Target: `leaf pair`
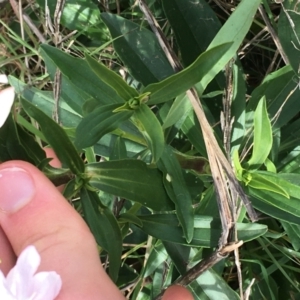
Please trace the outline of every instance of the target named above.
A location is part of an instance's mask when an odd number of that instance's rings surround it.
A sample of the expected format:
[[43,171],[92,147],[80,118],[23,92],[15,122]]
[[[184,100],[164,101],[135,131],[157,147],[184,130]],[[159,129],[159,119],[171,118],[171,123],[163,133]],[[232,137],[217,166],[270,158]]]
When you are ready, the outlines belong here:
[[[164,146],[164,140],[162,127],[153,113],[143,102],[145,101],[143,95],[149,95],[149,99],[147,104],[154,104],[167,101],[181,94],[193,85],[200,81],[220,60],[232,44],[228,44],[220,45],[202,54],[192,65],[180,72],[156,84],[151,84],[142,90],[141,96],[118,75],[90,57],[86,57],[86,64],[81,61],[82,68],[80,72],[88,74],[88,78],[92,78],[90,71],[91,70],[96,74],[99,79],[99,86],[104,88],[104,93],[109,94],[114,103],[126,103],[135,99],[141,99],[140,103],[137,103],[137,107],[132,107],[132,111],[118,108],[118,105],[109,104],[104,107],[100,96],[94,99],[99,101],[99,107],[85,117],[77,128],[75,142],[77,148],[82,149],[93,145],[105,134],[112,131],[117,128],[119,124],[132,117],[133,122],[142,133],[152,153],[153,162],[157,162],[162,153]],[[74,64],[78,59],[73,58],[57,49],[46,45],[41,45],[43,52],[55,62],[65,76],[72,78],[75,85],[77,81],[79,86],[83,86],[83,76],[73,76],[79,71],[74,70]],[[90,81],[85,84],[89,85]],[[70,68],[67,67],[71,64]]]

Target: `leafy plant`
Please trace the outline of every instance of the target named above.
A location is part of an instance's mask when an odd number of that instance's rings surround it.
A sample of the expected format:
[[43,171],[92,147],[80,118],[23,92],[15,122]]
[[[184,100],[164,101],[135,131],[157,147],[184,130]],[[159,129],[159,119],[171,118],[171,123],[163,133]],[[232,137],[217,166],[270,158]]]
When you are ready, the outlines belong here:
[[[66,30],[78,30],[72,50],[68,52],[45,43],[39,44],[39,51],[31,50],[33,55],[42,59],[47,71],[46,80],[54,79],[58,69],[61,74],[61,93],[59,99],[54,99],[52,92],[28,85],[11,75],[8,80],[19,96],[20,112],[10,115],[0,130],[0,161],[22,159],[35,164],[56,184],[67,184],[63,195],[71,201],[75,196],[81,200],[74,206],[83,216],[90,228],[100,248],[101,257],[110,257],[109,275],[121,288],[134,281],[130,299],[159,299],[161,292],[170,284],[179,283],[188,286],[196,299],[277,299],[288,295],[295,300],[300,294],[297,263],[299,256],[300,202],[299,133],[299,29],[297,0],[277,2],[253,0],[235,1],[235,11],[228,16],[206,0],[171,0],[148,1],[150,16],[145,19],[151,23],[155,15],[159,25],[150,26],[142,20],[143,12],[130,1],[110,1],[111,10],[117,9],[117,15],[85,1],[67,1],[61,22]],[[269,72],[254,87],[245,76],[253,71],[243,56],[254,35],[259,35],[264,26],[262,22],[272,29],[272,45],[264,46],[263,41],[255,46],[261,51],[278,52],[285,59]],[[51,146],[64,166],[60,169],[50,168],[40,144]],[[192,96],[199,101],[209,128],[204,126],[194,105],[190,100]],[[253,224],[246,212],[252,205],[256,210],[259,220]],[[228,174],[218,158],[225,155],[233,172]],[[136,270],[125,258],[138,257]],[[52,111],[58,106],[59,123],[52,119]],[[280,8],[279,21],[275,22],[273,7]],[[74,10],[81,11],[76,18],[69,18]],[[225,242],[221,239],[227,229],[229,238]],[[247,208],[241,203],[243,199],[249,200]],[[34,119],[39,125],[38,131],[32,124]],[[175,68],[177,56],[181,69]],[[24,39],[23,46],[32,49]],[[106,50],[111,43],[114,50]],[[143,249],[147,245],[147,259]],[[216,168],[222,174],[216,177]],[[15,38],[19,35],[11,29]],[[209,131],[215,140],[209,139]],[[242,267],[234,263],[240,260]],[[49,4],[53,15],[54,6]],[[230,223],[227,228],[224,219]],[[225,205],[222,196],[227,198]]]

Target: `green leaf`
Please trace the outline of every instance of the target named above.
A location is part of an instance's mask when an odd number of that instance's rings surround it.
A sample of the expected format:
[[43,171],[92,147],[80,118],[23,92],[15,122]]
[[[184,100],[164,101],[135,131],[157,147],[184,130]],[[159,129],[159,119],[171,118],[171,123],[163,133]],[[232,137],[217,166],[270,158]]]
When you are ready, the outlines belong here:
[[230,50],[226,52],[223,58],[228,62],[235,54],[240,46],[249,30],[256,12],[261,0],[254,0],[250,1],[246,0],[243,0],[237,7],[219,31],[213,40],[208,47],[209,50],[219,45],[227,43],[232,42]]
[[249,194],[251,197],[251,201],[254,207],[262,212],[275,218],[295,224],[300,225],[300,212],[299,199],[292,197],[289,199],[277,193],[274,193],[270,191],[254,189],[248,186]]
[[[199,55],[205,51],[213,39],[217,34],[222,25],[216,14],[210,6],[205,0],[197,0],[193,2],[182,0],[163,0],[163,8],[166,16],[174,32],[176,39],[176,44],[178,44],[183,62],[185,66],[190,65]],[[226,83],[224,73],[219,72],[209,86],[207,92],[214,92],[217,90],[224,90]]]
[[[232,289],[220,274],[217,272],[212,268],[210,268],[198,277],[192,285],[193,289],[197,283],[202,289],[204,294],[211,300],[215,300],[219,299],[226,300],[239,300],[240,298],[236,292]],[[205,297],[201,296],[201,298],[194,298],[197,300],[201,300]],[[199,292],[196,293],[199,294]]]
[[117,160],[126,159],[127,157],[126,145],[123,138],[119,137],[118,136],[115,142],[110,155],[109,160]]
[[[300,176],[299,174],[281,173],[276,174],[276,175],[272,173],[268,173],[268,177],[269,175],[271,180],[279,185],[286,190],[289,195],[295,198],[296,198],[300,199],[300,185],[299,187],[300,180]],[[258,172],[262,174],[263,171]]]
[[191,248],[183,245],[178,244],[165,241],[163,241],[163,244],[168,254],[172,260],[180,274],[183,275],[186,273],[187,269],[186,261],[189,261],[189,256]]
[[291,243],[292,244],[295,251],[299,251],[300,247],[300,227],[299,225],[291,224],[288,222],[281,221],[281,223],[289,238]]
[[272,134],[272,129],[266,106],[266,100],[264,96],[260,101],[256,109],[254,119],[254,139],[252,155],[249,161],[248,160],[248,164],[253,170],[253,168],[257,169],[264,163],[268,156],[272,147],[272,143],[273,139]]
[[125,212],[127,213],[123,213],[119,215],[118,222],[128,222],[134,224],[138,226],[142,226],[143,225],[141,221],[138,217],[133,214],[129,213]]
[[[106,39],[108,39],[108,33],[106,28],[104,24],[99,20],[100,12],[98,8],[96,3],[84,0],[69,0],[65,2],[64,7],[62,11],[61,20],[62,25],[70,30],[74,30],[79,31],[81,35],[85,35],[92,39],[94,44],[98,42],[100,44]],[[47,4],[48,9],[49,7],[51,17],[53,18],[56,7],[56,2],[50,1]],[[41,9],[45,8],[45,0],[37,0],[36,2],[38,3]]]
[[172,200],[175,204],[176,211],[178,219],[183,229],[185,237],[189,243],[192,240],[194,228],[193,229],[194,222],[193,218],[194,216],[192,206],[192,199],[185,182],[180,165],[170,146],[166,146],[163,154],[160,160],[161,167],[164,173],[165,179],[172,187],[172,192],[168,194]]
[[185,65],[190,65],[200,54],[206,50],[209,44],[216,35],[221,27],[221,23],[215,13],[206,1],[202,0],[198,0],[191,2],[184,0],[162,0],[164,11],[173,30],[178,44],[180,48],[180,52]]
[[127,101],[139,95],[137,91],[133,88],[128,85],[121,77],[101,63],[97,61],[88,55],[86,53],[85,58],[87,62],[90,67],[100,79],[102,81],[108,85],[115,90],[120,97],[125,101]]
[[140,203],[145,206],[157,211],[175,209],[165,190],[162,183],[162,174],[156,169],[148,167],[145,163],[139,160],[131,159],[125,159],[123,160],[117,160],[98,163],[88,164],[86,167],[86,172],[90,180],[91,185],[105,192],[131,200]]
[[300,44],[299,40],[300,36],[300,23],[299,14],[294,7],[298,6],[295,1],[284,1],[282,4],[282,8],[280,14],[278,22],[278,36],[281,45],[284,51],[287,56],[289,63],[292,67],[295,73],[299,76],[299,66],[300,62],[299,51]]
[[154,34],[149,30],[120,16],[107,13],[102,13],[101,18],[107,26],[113,38],[115,39],[113,43],[115,51],[116,51],[123,62],[127,67],[131,75],[145,86],[154,82],[159,81],[175,73],[174,72],[159,44]]
[[46,54],[49,60],[50,58],[54,63],[72,84],[73,84],[78,88],[84,91],[86,94],[95,99],[101,104],[124,103],[124,100],[118,95],[114,89],[99,79],[99,77],[93,72],[88,64],[84,59],[78,58],[73,57],[54,47],[44,44],[39,47],[41,47],[41,55],[44,57]]
[[84,171],[84,164],[81,158],[78,154],[74,146],[63,129],[55,122],[43,112],[26,100],[22,99],[21,102],[23,107],[27,114],[33,118],[38,122],[41,127],[43,133],[50,145],[52,147],[60,161],[72,171],[75,175],[81,176]]
[[[32,149],[27,149],[26,144],[23,144],[20,138],[19,133],[22,129],[17,127],[13,119],[10,113],[0,130],[0,163],[10,160],[23,160],[32,163],[37,162],[27,153]],[[31,140],[26,141],[25,139],[25,143]]]
[[[217,246],[221,231],[220,220],[211,217],[200,215],[195,215],[194,232],[194,236],[191,242],[189,244],[183,236],[183,232],[182,228],[178,226],[178,220],[175,214],[155,214],[151,215],[138,216],[144,224],[140,229],[148,234],[161,240],[185,245],[207,247],[211,248]],[[267,226],[262,224],[254,223],[244,224],[246,223],[237,223],[238,240],[242,240],[245,242],[255,239],[267,232]]]
[[[18,93],[21,97],[30,102],[42,111],[51,118],[54,106],[53,92],[49,91],[42,91],[36,88],[29,86],[15,78],[11,76],[9,76],[10,83],[14,88],[17,95]],[[59,104],[60,108],[60,120],[63,126],[68,127],[76,127],[82,118],[61,99]],[[38,136],[42,139],[44,138],[38,135],[39,133],[38,131],[36,132],[29,130]]]
[[139,109],[134,110],[134,116],[133,114],[135,124],[139,130],[143,135],[152,154],[152,158],[153,162],[157,162],[161,156],[164,150],[165,144],[164,136],[162,128],[157,118],[152,111],[148,106],[142,103],[138,108]]
[[188,115],[183,124],[182,123],[182,128],[181,128],[183,132],[187,137],[191,143],[200,154],[201,155],[207,157],[206,149],[201,129],[199,123],[195,114],[192,110]]
[[[190,88],[197,83],[202,80],[211,69],[218,65],[219,66],[223,61],[223,57],[230,47],[231,47],[232,43],[226,43],[218,46],[205,52],[198,57],[195,62],[188,67],[181,71],[157,83],[151,84],[144,88],[142,92],[150,92],[150,98],[147,104],[156,104],[160,103],[165,102],[174,98],[185,92]],[[228,61],[223,64],[225,65]]]
[[243,178],[244,170],[241,165],[239,158],[239,155],[237,150],[236,149],[233,153],[232,158],[233,163],[236,176],[239,181],[244,181]]
[[247,106],[246,124],[252,124],[253,120],[253,113],[259,102],[264,95],[267,100],[268,111],[270,119],[276,118],[275,126],[272,127],[279,128],[288,123],[293,117],[297,115],[300,110],[300,89],[296,86],[300,83],[295,78],[295,74],[290,65],[289,65],[271,73],[266,77],[261,85],[260,85],[252,92],[250,100]]
[[239,66],[235,64],[233,67],[233,97],[231,107],[231,115],[234,116],[234,121],[232,125],[231,146],[231,153],[239,149],[243,139],[245,137],[246,125],[245,127],[246,111],[246,101],[245,97],[246,93],[246,86],[244,78],[244,74]]
[[152,275],[160,265],[164,263],[168,258],[168,256],[165,250],[161,241],[157,241],[153,248],[152,248],[147,261],[143,274],[143,278],[147,278],[147,277]]
[[176,98],[168,112],[163,124],[163,129],[165,129],[177,123],[183,116],[187,116],[187,115],[192,109],[191,103],[188,99],[187,95],[186,94],[182,94],[177,97]]
[[121,264],[122,246],[122,238],[120,229],[116,220],[114,216],[110,210],[102,204],[96,192],[92,192],[84,188],[80,192],[80,196],[83,210],[85,218],[98,244],[109,253],[109,273],[112,280],[115,282],[117,281],[119,269]]
[[201,95],[207,86],[211,81],[225,66],[231,58],[235,56],[238,50],[250,28],[257,9],[261,1],[262,0],[254,0],[250,1],[246,0],[243,0],[237,7],[219,31],[218,33],[208,47],[207,51],[213,48],[226,43],[232,43],[230,48],[223,56],[219,64],[216,64],[206,75],[201,82],[202,83],[196,85],[197,92]]
[[109,105],[105,105],[97,108],[91,113],[84,117],[76,129],[76,133],[75,144],[78,149],[88,148],[86,147],[92,146],[98,142],[102,136],[118,128],[119,124],[124,121],[129,119],[133,113],[132,111],[122,111],[117,113],[113,112],[120,104],[111,104]]
[[[272,173],[267,172],[261,172],[257,171],[257,172],[248,172],[250,180],[246,185],[256,189],[263,190],[271,191],[271,192],[279,194],[287,198],[288,199],[290,198],[288,190],[287,191],[288,186],[289,186],[291,190],[293,185],[292,185],[276,176],[275,174],[273,177]],[[297,195],[299,195],[300,189],[299,187]],[[295,185],[295,189],[297,188]]]
[[[69,80],[66,76],[62,74],[61,77],[61,86],[59,104],[63,103],[61,102],[66,102],[74,111],[80,115],[82,115],[82,107],[86,100],[89,96],[82,90],[80,89]],[[52,81],[54,81],[56,72],[57,71],[57,67],[51,58],[41,49],[40,51],[42,54],[44,62],[46,65],[47,71]],[[60,109],[60,115],[62,115],[62,109]],[[61,118],[62,120],[62,116],[60,116]]]

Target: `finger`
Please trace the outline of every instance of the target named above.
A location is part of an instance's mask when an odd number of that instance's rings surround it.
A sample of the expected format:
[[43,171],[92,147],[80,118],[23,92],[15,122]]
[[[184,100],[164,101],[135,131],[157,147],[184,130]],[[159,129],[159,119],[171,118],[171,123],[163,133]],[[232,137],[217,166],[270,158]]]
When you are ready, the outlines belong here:
[[0,269],[3,273],[5,276],[9,271],[15,264],[16,260],[16,256],[11,246],[9,241],[1,227],[0,228]]
[[[0,228],[0,269],[3,273],[5,276],[9,271],[9,270],[13,268],[16,262],[16,256],[6,236],[1,227]],[[52,159],[49,164],[53,167],[60,168],[62,165],[52,148],[44,148],[47,157]],[[64,188],[64,184],[56,188],[61,192],[62,192]]]
[[37,168],[25,162],[19,161],[9,161],[0,165],[0,224],[17,256],[27,245],[34,245],[37,249],[41,256],[41,263],[40,270],[50,271],[54,270],[62,277],[63,285],[58,300],[77,299],[124,299],[116,287],[111,281],[101,266],[95,241],[87,226],[79,214],[73,209],[52,184]]
[[192,295],[185,287],[177,285],[172,285],[174,286],[171,286],[167,289],[162,298],[162,300],[193,300],[194,298]]

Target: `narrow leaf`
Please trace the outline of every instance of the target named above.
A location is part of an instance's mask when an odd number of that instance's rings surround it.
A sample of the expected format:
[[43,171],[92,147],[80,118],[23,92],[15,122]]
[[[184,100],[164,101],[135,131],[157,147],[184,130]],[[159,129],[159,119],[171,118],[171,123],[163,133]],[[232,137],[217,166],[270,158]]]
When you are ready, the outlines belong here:
[[[145,89],[143,89],[142,93],[150,92],[150,98],[147,104],[156,104],[160,103],[165,102],[174,98],[185,92],[190,88],[197,83],[215,66],[219,64],[222,59],[224,55],[231,47],[232,43],[225,43],[227,44],[220,45],[205,52],[198,57],[195,62],[188,67],[181,71],[171,76],[160,82],[148,85]],[[227,60],[225,64],[228,62]]]
[[47,55],[66,77],[77,87],[82,90],[88,95],[94,98],[102,104],[123,103],[124,101],[115,91],[112,87],[101,81],[97,75],[93,72],[88,64],[84,59],[78,58],[73,57],[54,47],[44,44],[40,46],[42,50],[41,52],[42,56]]
[[180,165],[170,146],[166,146],[163,154],[160,161],[162,165],[162,169],[164,172],[165,180],[171,184],[173,192],[168,194],[175,204],[177,216],[180,223],[183,229],[186,238],[189,243],[193,237],[193,226],[194,220],[193,218],[192,199],[185,182]]
[[288,62],[292,67],[295,73],[295,74],[299,75],[299,69],[300,59],[299,54],[300,40],[300,24],[299,13],[296,8],[297,6],[297,1],[283,1],[282,6],[278,22],[278,37],[280,41],[282,47],[288,59]]
[[[276,176],[272,176],[268,174],[266,174],[270,172],[259,173],[257,172],[253,172],[249,173],[251,178],[249,182],[246,184],[253,188],[257,189],[270,191],[282,195],[288,199],[290,198],[289,194],[286,189],[285,184],[287,187],[288,183],[281,179]],[[298,188],[298,195],[300,191],[300,188]],[[293,185],[288,185],[291,186]]]
[[163,131],[161,126],[158,120],[150,108],[146,105],[142,103],[139,108],[134,111],[134,121],[137,127],[143,135],[152,154],[152,158],[153,162],[157,162],[161,156],[165,147],[165,143]]
[[85,218],[98,244],[104,249],[108,252],[110,260],[109,261],[109,272],[110,276],[115,283],[117,281],[119,269],[121,264],[122,244],[122,238],[120,229],[116,220],[112,213],[108,208],[101,204],[100,200],[96,192],[92,192],[84,188],[80,192],[80,196],[83,210]]
[[33,118],[38,122],[41,127],[43,133],[50,145],[52,147],[60,161],[69,168],[70,168],[73,173],[79,176],[84,172],[84,164],[81,158],[78,154],[74,146],[63,129],[55,122],[43,112],[26,100],[22,99],[21,102],[23,107],[27,114]]
[[90,67],[100,79],[100,80],[104,82],[116,91],[119,96],[125,101],[127,101],[139,95],[137,91],[133,88],[128,85],[121,77],[101,63],[97,61],[90,56],[86,54],[85,58],[87,62]]
[[266,160],[271,150],[272,146],[273,137],[272,136],[272,129],[266,106],[266,100],[264,96],[260,101],[256,109],[254,119],[254,135],[253,150],[252,155],[249,161],[248,160],[248,165],[252,168],[258,169]]

